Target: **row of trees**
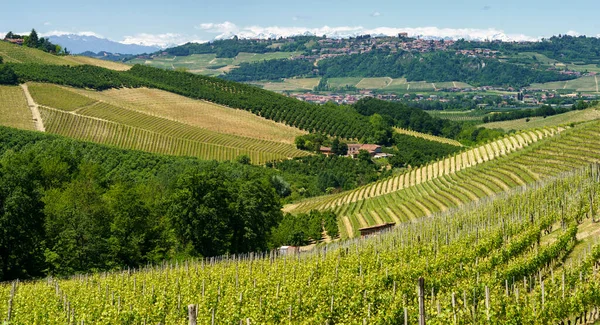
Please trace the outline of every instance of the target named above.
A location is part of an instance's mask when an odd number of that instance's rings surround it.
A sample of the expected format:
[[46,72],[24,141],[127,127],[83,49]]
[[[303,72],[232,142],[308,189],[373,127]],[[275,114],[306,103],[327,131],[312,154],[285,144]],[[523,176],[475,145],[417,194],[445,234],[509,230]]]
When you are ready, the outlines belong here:
[[23,39],[23,46],[38,49],[49,53],[58,54],[69,54],[67,48],[63,49],[60,45],[54,44],[49,41],[49,39],[42,37],[40,38],[34,28],[31,33],[25,36],[21,35],[14,34],[13,32],[9,32],[5,35],[5,39]]

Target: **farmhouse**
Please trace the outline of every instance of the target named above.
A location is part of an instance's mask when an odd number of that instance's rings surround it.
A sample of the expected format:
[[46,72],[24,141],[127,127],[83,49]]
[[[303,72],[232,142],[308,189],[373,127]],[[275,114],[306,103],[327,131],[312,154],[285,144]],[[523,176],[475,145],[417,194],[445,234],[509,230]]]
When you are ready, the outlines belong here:
[[376,234],[389,229],[395,226],[395,222],[389,222],[387,223],[373,226],[362,228],[359,229],[359,230],[361,237],[365,237],[371,235]]
[[360,150],[366,150],[372,156],[374,156],[382,152],[382,150],[381,146],[374,144],[348,144],[348,156],[355,158],[358,156]]
[[24,40],[22,39],[4,39],[4,41],[14,44],[19,45],[23,45]]

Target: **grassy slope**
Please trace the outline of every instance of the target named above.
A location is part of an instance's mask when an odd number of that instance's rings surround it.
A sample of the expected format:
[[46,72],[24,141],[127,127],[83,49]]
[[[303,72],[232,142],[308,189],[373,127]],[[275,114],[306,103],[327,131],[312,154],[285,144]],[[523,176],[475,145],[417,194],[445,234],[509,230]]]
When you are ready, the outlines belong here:
[[6,42],[0,41],[0,54],[4,59],[5,62],[21,63],[36,63],[43,64],[66,65],[80,65],[85,64],[98,66],[114,70],[126,70],[130,68],[129,66],[122,64],[92,58],[77,56],[58,56],[47,53],[40,50],[14,45]]
[[17,128],[28,130],[34,130],[34,125],[32,119],[32,115],[27,103],[23,90],[18,86],[0,86],[0,125]]
[[573,111],[544,118],[542,117],[532,117],[528,123],[525,119],[521,119],[508,121],[504,121],[481,124],[480,126],[492,129],[499,128],[507,131],[510,130],[522,130],[530,128],[537,128],[561,125],[600,119],[600,108],[591,108],[581,111]]
[[176,121],[197,127],[221,133],[230,134],[263,140],[293,144],[295,137],[307,133],[298,129],[286,125],[262,118],[249,112],[230,108],[204,101],[192,99],[164,91],[155,89],[139,88],[141,89],[113,89],[101,92],[73,89],[69,89],[79,94],[117,106]]
[[[251,128],[259,128],[267,134],[270,128],[273,139],[280,135],[290,137],[297,130],[255,117],[245,119],[247,113],[193,100],[156,90],[115,90],[103,93],[89,92],[46,84],[36,84],[31,84],[32,94],[36,102],[51,108],[44,108],[42,113],[48,132],[72,137],[83,140],[113,145],[130,149],[136,149],[166,154],[196,156],[205,159],[230,160],[242,154],[249,155],[254,163],[262,163],[266,161],[308,155],[289,144],[218,132],[195,125],[207,122],[211,116],[213,123],[220,117],[219,126],[237,130],[246,127],[257,136],[265,136]],[[202,110],[210,112],[205,119],[199,114]],[[175,119],[183,116],[189,123]],[[120,94],[111,99],[110,92]],[[219,116],[219,109],[225,114]]]

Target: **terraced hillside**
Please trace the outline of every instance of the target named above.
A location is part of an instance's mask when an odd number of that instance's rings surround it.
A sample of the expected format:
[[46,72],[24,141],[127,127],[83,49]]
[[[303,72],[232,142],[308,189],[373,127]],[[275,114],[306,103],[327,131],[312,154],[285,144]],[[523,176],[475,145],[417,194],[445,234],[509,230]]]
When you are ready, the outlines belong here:
[[[452,158],[346,193],[309,200],[293,206],[286,207],[286,211],[299,212],[315,209],[332,209],[338,213],[341,232],[344,237],[356,236],[359,228],[386,222],[404,222],[457,206],[553,175],[596,161],[600,161],[600,122],[590,122],[568,130],[552,129],[525,132],[463,153]],[[533,144],[535,138],[549,137]],[[490,160],[490,153],[496,158]],[[484,158],[487,151],[488,159]]]
[[0,41],[0,56],[2,56],[5,62],[18,63],[32,63],[41,64],[64,65],[81,65],[85,64],[98,66],[113,70],[124,71],[130,69],[130,66],[123,64],[107,61],[87,57],[77,56],[58,56],[36,49],[11,44],[7,42]]
[[545,137],[553,135],[565,129],[548,129],[532,131],[503,138],[479,147],[465,150],[455,155],[419,168],[413,169],[406,172],[351,191],[328,196],[310,199],[295,205],[286,206],[286,211],[308,211],[313,209],[330,208],[364,199],[383,195],[416,185],[428,180],[451,174],[500,157],[521,149]]
[[23,90],[17,86],[0,86],[0,125],[17,128],[28,130],[34,130],[34,124],[32,120],[32,114],[28,106]]
[[[40,111],[47,132],[72,137],[77,139],[112,145],[128,149],[135,149],[164,154],[194,156],[204,159],[230,160],[242,155],[248,155],[253,163],[263,163],[268,161],[308,155],[306,152],[295,149],[293,145],[284,143],[257,139],[217,132],[164,117],[149,114],[123,106],[118,106],[80,94],[68,88],[54,85],[33,83],[28,86],[35,102],[41,105]],[[138,104],[138,109],[144,105]]]
[[422,138],[427,140],[432,141],[448,144],[456,146],[463,147],[463,145],[459,142],[455,140],[436,136],[411,130],[407,129],[399,128],[394,128],[395,132],[402,134],[408,135],[410,136]]

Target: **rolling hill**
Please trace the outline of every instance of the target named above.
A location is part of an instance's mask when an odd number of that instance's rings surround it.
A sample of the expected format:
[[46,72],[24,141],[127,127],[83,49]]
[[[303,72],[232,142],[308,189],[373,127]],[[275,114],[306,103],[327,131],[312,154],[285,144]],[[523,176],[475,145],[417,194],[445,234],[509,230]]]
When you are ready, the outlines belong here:
[[87,64],[102,67],[109,69],[123,71],[127,70],[131,67],[124,64],[79,56],[58,56],[35,49],[25,47],[11,44],[0,40],[0,56],[2,56],[5,62],[14,63],[31,63],[40,64],[63,65],[82,65]]
[[[596,268],[600,255],[600,246],[594,236],[600,229],[590,218],[579,218],[577,212],[588,197],[597,198],[599,165],[593,165],[560,175],[554,179],[532,185],[442,214],[403,225],[392,231],[361,240],[352,240],[317,248],[311,253],[290,255],[271,252],[171,262],[134,269],[83,275],[68,278],[52,277],[37,281],[0,284],[0,299],[8,301],[10,314],[0,308],[0,316],[17,323],[33,323],[42,319],[48,324],[81,323],[113,323],[125,320],[135,323],[215,323],[276,324],[289,323],[312,324],[417,323],[424,313],[429,324],[472,324],[476,319],[490,324],[507,324],[515,320],[532,325],[549,324],[566,320],[571,323],[597,320],[596,304],[600,278]],[[556,193],[565,193],[550,200],[546,198]]]
[[112,145],[128,149],[135,149],[164,154],[192,156],[204,159],[231,160],[241,155],[248,155],[253,163],[263,163],[268,161],[308,155],[308,153],[298,150],[291,144],[294,134],[303,134],[298,130],[266,120],[246,112],[223,107],[157,90],[142,89],[130,90],[111,90],[103,92],[84,91],[49,84],[31,83],[28,88],[35,102],[39,104],[43,122],[47,132],[68,136],[77,139]]
[[600,134],[598,130],[600,123],[596,121],[580,125],[568,130],[552,129],[524,132],[484,146],[470,150],[439,163],[435,163],[386,180],[345,193],[312,199],[285,207],[285,211],[295,213],[318,209],[333,209],[340,217],[340,227],[343,237],[355,237],[358,233],[358,228],[389,222],[404,222],[442,211],[542,179],[594,162],[600,161],[600,144],[595,140]]

